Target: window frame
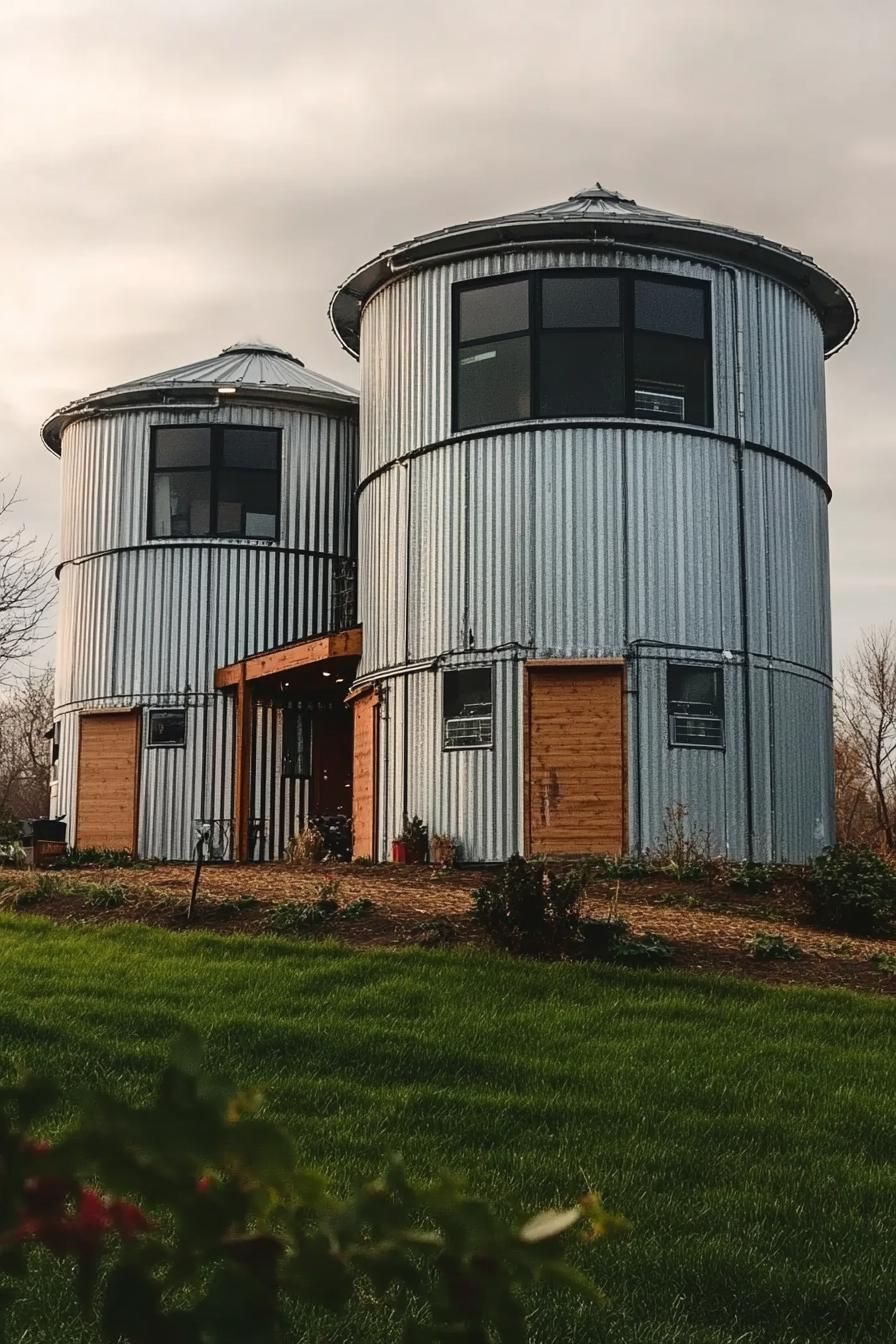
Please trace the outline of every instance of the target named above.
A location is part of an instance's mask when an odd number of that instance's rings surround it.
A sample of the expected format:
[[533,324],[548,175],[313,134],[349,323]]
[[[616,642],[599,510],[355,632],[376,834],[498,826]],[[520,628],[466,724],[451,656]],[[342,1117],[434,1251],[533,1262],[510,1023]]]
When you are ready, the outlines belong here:
[[[186,709],[175,705],[176,706],[155,706],[146,709],[145,739],[144,743],[146,750],[180,750],[185,749],[187,732],[187,720]],[[176,715],[180,715],[183,721],[183,733],[180,741],[157,742],[152,741],[152,722],[155,717],[165,715]]]
[[[527,423],[540,420],[630,420],[713,431],[715,425],[713,312],[711,280],[622,267],[565,267],[525,270],[494,277],[481,277],[453,284],[451,310],[451,434],[471,434],[505,423]],[[546,329],[551,332],[566,331],[619,330],[621,335],[625,410],[622,414],[564,415],[544,416],[541,411],[542,399],[539,375],[541,338],[544,330],[542,319],[542,280],[552,278],[616,278],[619,282],[619,303],[620,323],[618,328],[557,327]],[[678,287],[700,288],[703,292],[704,338],[669,334],[671,339],[689,342],[706,350],[705,424],[690,419],[670,420],[635,413],[635,331],[643,329],[635,327],[635,283],[638,279]],[[488,422],[478,426],[460,427],[459,422],[459,354],[463,348],[489,340],[500,341],[527,335],[529,340],[529,416],[519,420]],[[460,304],[463,291],[528,280],[529,290],[529,324],[528,329],[460,342]]]
[[[724,665],[720,663],[677,659],[666,661],[666,712],[668,739],[669,749],[725,751],[727,746]],[[708,716],[673,714],[671,707],[672,703],[688,703],[679,701],[673,701],[669,693],[669,682],[670,672],[674,669],[695,669],[706,672],[713,672],[717,679],[719,713]],[[699,742],[685,742],[676,740],[674,730],[674,721],[678,718],[694,718],[706,717],[718,722],[721,741],[717,743],[703,741]]]
[[[483,662],[458,666],[442,666],[439,681],[441,745],[443,752],[470,751],[490,751],[494,749],[495,739],[495,662]],[[446,724],[457,721],[457,716],[450,721],[445,712],[445,675],[486,670],[490,673],[490,733],[488,742],[472,743],[448,743],[446,739]]]
[[[151,424],[147,490],[146,532],[148,540],[159,542],[184,542],[203,543],[223,541],[264,543],[277,546],[281,541],[282,494],[283,488],[282,453],[283,431],[281,427],[248,425],[231,422],[186,422]],[[216,522],[219,498],[219,476],[225,472],[243,470],[276,476],[276,502],[274,536],[257,536],[244,533],[211,531],[212,519]],[[155,531],[155,482],[158,474],[198,473],[207,472],[209,476],[209,508],[210,530],[206,533],[186,536],[160,535]],[[178,429],[200,429],[209,431],[209,466],[157,467],[157,445],[159,432]],[[223,464],[222,442],[224,432],[241,431],[276,435],[276,468],[228,467]]]

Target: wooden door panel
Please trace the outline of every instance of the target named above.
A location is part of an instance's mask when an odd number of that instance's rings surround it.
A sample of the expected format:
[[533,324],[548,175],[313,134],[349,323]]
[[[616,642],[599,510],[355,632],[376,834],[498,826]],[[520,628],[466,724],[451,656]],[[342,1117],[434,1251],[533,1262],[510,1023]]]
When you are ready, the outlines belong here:
[[554,854],[619,853],[624,847],[624,773],[622,667],[577,665],[527,668],[528,691],[527,704],[527,810],[528,852]]
[[125,713],[88,715],[81,717],[75,842],[78,848],[103,848],[136,851],[137,795],[140,712]]
[[376,810],[378,694],[371,691],[360,695],[353,701],[354,721],[352,808],[354,858],[375,858],[375,826]]

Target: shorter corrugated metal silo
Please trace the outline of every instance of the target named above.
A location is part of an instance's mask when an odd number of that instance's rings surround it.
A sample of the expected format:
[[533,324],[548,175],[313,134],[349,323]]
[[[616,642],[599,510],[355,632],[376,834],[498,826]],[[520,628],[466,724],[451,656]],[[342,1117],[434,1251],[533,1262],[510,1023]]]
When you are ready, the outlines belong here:
[[[196,821],[210,821],[220,851],[228,852],[232,838],[234,726],[233,700],[215,688],[216,668],[346,623],[339,596],[354,565],[353,493],[357,475],[357,396],[351,389],[312,371],[286,351],[258,341],[232,345],[215,357],[127,383],[73,402],[51,416],[41,430],[45,444],[62,459],[62,515],[55,725],[54,814],[67,817],[70,844],[130,849],[143,856],[186,860],[194,849]],[[255,858],[278,854],[307,807],[308,779],[289,772],[283,706],[257,706],[252,831]]]

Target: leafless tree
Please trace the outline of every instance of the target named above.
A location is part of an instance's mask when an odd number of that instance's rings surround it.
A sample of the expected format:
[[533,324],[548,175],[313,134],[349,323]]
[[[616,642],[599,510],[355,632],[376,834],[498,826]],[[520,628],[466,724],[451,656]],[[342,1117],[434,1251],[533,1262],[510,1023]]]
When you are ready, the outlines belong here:
[[846,817],[854,828],[857,818],[870,807],[877,840],[886,850],[896,851],[896,625],[891,623],[864,633],[854,654],[844,666],[836,697],[836,722],[838,746],[838,802],[852,801],[846,807]]
[[0,820],[8,821],[48,815],[51,763],[51,748],[46,736],[53,724],[53,668],[42,668],[19,679],[0,699]]
[[0,680],[6,680],[10,664],[28,657],[41,641],[41,621],[52,600],[50,581],[51,570],[46,549],[41,550],[33,537],[28,534],[23,526],[14,526],[14,513],[20,501],[17,487],[7,488],[6,482],[0,477]]

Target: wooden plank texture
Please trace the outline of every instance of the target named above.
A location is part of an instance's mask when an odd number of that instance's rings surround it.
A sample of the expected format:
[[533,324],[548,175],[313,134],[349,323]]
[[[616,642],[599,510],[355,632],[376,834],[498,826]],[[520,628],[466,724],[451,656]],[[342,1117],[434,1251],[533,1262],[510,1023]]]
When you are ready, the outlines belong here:
[[623,669],[610,665],[529,666],[527,668],[527,848],[530,853],[558,854],[621,853],[624,841]]
[[75,845],[79,848],[103,848],[136,851],[137,797],[140,713],[132,711],[127,713],[90,714],[81,717]]
[[374,691],[366,691],[353,700],[354,724],[352,809],[353,831],[353,858],[373,858],[375,846],[376,786],[377,731],[379,695]]

